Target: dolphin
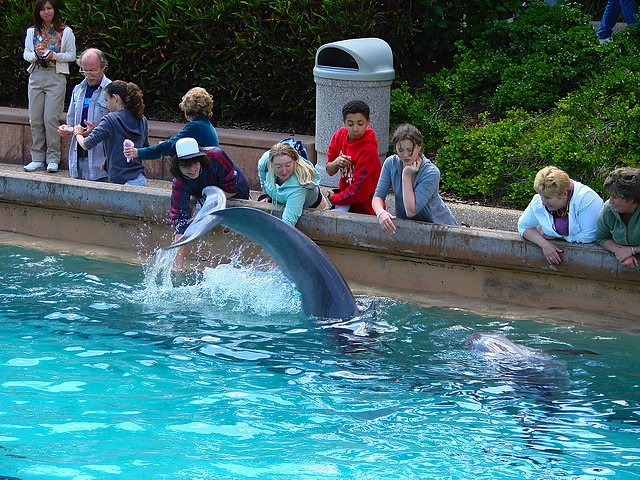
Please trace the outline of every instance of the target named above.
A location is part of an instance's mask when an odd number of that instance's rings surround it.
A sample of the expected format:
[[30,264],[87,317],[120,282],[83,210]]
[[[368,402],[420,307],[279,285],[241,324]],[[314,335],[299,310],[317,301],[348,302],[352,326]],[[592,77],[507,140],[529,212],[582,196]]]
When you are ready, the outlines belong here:
[[468,336],[465,342],[465,346],[470,349],[479,353],[487,354],[493,356],[503,356],[521,360],[534,359],[548,359],[550,354],[563,354],[580,355],[584,354],[597,355],[597,353],[589,350],[567,349],[560,349],[556,348],[550,349],[536,349],[516,344],[501,334],[494,333],[474,332]]
[[491,369],[500,373],[503,379],[518,390],[527,393],[534,394],[540,399],[550,400],[552,396],[566,390],[570,382],[566,364],[563,360],[553,358],[549,355],[554,353],[578,355],[585,354],[599,355],[589,350],[565,349],[536,349],[514,343],[502,334],[492,333],[475,332],[468,336],[465,342],[466,347],[482,355]]
[[493,356],[507,356],[516,359],[548,358],[548,356],[537,350],[524,346],[516,344],[501,334],[474,332],[468,336],[464,343],[466,347],[476,352]]
[[200,238],[218,225],[223,225],[246,237],[262,247],[282,270],[283,274],[295,284],[301,296],[303,310],[306,315],[323,318],[346,319],[358,316],[359,311],[352,293],[342,275],[330,259],[309,237],[280,219],[254,208],[242,207],[226,208],[226,196],[218,187],[207,187],[202,191],[206,199],[202,207],[180,239],[164,249],[171,249],[186,245]]
[[475,332],[468,336],[465,342],[465,346],[483,357],[487,364],[489,370],[499,374],[501,379],[518,392],[533,395],[540,400],[551,400],[553,396],[565,390],[569,383],[569,379],[565,361],[553,359],[545,352],[514,343],[501,334]]

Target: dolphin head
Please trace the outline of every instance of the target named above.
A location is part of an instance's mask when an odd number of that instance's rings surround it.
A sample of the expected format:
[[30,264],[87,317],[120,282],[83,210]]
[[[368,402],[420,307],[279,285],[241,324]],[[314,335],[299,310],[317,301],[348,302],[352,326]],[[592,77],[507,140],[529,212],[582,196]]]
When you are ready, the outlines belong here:
[[533,350],[524,346],[518,345],[511,341],[501,334],[497,334],[478,332],[474,332],[468,336],[465,342],[465,347],[470,349],[479,353],[494,355],[506,355],[514,357],[526,357],[531,355]]

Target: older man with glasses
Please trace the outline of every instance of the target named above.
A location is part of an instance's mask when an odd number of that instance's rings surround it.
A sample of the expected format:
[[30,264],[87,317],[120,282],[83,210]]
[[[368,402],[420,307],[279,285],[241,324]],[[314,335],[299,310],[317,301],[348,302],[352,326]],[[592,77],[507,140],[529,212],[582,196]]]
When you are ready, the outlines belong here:
[[107,60],[103,52],[94,48],[89,48],[83,52],[78,61],[80,71],[85,77],[83,81],[74,87],[67,114],[66,123],[59,127],[60,136],[72,136],[69,153],[69,171],[71,177],[88,180],[101,181],[107,181],[107,172],[100,170],[106,159],[106,153],[104,145],[100,144],[88,151],[81,148],[73,134],[73,126],[80,124],[86,127],[83,136],[87,136],[106,114],[109,113],[103,93],[104,88],[112,81],[104,75],[107,64]]

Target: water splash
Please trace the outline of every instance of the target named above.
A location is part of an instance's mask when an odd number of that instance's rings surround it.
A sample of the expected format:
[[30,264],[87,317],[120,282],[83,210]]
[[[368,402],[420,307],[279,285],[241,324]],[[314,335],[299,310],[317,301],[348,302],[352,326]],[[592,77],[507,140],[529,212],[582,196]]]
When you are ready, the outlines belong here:
[[[171,275],[174,262],[178,253],[178,249],[157,249],[154,255],[154,260],[145,272],[145,297],[147,300],[152,299],[156,299],[158,295],[173,289],[173,284]],[[205,200],[204,203],[185,231],[183,236],[188,237],[193,229],[197,230],[199,225],[206,217],[219,210],[226,208],[226,197],[223,191],[217,187],[211,186],[203,189],[202,193]]]
[[195,270],[187,274],[177,274],[171,270],[178,249],[158,250],[144,267],[144,290],[135,295],[135,301],[142,303],[153,311],[174,312],[185,309],[185,299],[189,299],[188,309],[205,311],[211,308],[228,312],[248,312],[263,317],[278,315],[295,315],[302,311],[301,296],[295,286],[268,257],[262,255],[247,257],[245,250],[254,248],[253,244],[245,242],[232,246],[233,240],[231,240],[232,251],[226,255],[216,254],[212,262],[200,272]]
[[279,314],[289,314],[301,311],[301,301],[300,294],[293,284],[276,268],[261,270],[255,267],[231,263],[219,265],[213,268],[204,269],[204,283],[209,293],[213,304],[222,307],[232,304],[234,312],[249,311],[263,317]]
[[[228,258],[215,253],[215,268],[205,268],[202,274],[194,271],[192,275],[183,276],[182,279],[196,278],[196,284],[174,286],[172,275],[172,268],[178,249],[156,250],[153,261],[145,270],[144,290],[141,301],[154,309],[160,307],[166,311],[185,307],[185,298],[189,298],[189,309],[199,304],[235,312],[252,312],[261,317],[283,314],[294,314],[301,311],[301,296],[295,286],[269,258],[261,255],[253,256],[246,256],[244,250],[249,246],[246,242],[233,248]],[[226,196],[218,187],[208,187],[203,190],[206,200],[183,235],[184,239],[192,236],[198,238],[204,231],[200,225],[206,223],[207,217],[226,207]]]
[[177,248],[168,250],[162,249],[157,249],[150,263],[143,265],[144,273],[144,283],[145,289],[143,295],[144,298],[150,300],[154,299],[161,295],[162,293],[173,289],[172,272],[173,264],[178,252]]

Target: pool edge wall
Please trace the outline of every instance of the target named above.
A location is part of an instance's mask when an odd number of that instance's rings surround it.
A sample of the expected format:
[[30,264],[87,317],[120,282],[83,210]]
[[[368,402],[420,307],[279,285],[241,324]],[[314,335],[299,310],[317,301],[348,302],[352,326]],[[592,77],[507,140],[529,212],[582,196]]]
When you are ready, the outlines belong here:
[[[388,288],[427,295],[451,294],[469,298],[546,309],[566,309],[599,314],[629,320],[638,319],[640,291],[640,271],[622,268],[611,254],[595,244],[585,245],[562,243],[564,262],[559,266],[549,266],[537,246],[522,239],[517,233],[479,228],[453,227],[397,220],[398,230],[394,236],[383,233],[375,217],[330,211],[306,210],[298,224],[299,229],[315,241],[332,259],[348,281],[371,287]],[[170,191],[164,188],[132,187],[77,180],[49,174],[0,171],[0,231],[15,233],[41,239],[80,243],[118,249],[144,257],[170,242],[172,232],[167,220]],[[201,258],[203,252],[214,252],[230,248],[229,234],[207,235],[206,243],[190,253]],[[269,205],[250,201],[230,201],[228,207],[242,204],[269,211]]]

